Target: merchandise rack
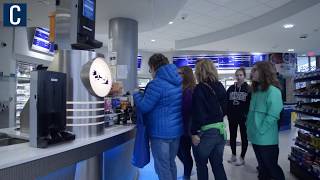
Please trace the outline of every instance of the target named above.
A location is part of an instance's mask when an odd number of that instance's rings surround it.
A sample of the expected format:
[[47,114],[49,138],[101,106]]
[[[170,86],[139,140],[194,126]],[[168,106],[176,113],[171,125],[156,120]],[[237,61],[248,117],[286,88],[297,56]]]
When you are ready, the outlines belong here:
[[[320,91],[317,86],[315,93],[310,87],[316,82],[318,85],[318,80],[320,80],[320,69],[311,72],[305,73],[299,73],[295,78],[294,82],[297,83],[306,82],[307,86],[304,88],[297,89],[295,96],[303,101],[297,103],[297,107],[293,110],[298,113],[298,119],[296,123],[295,122],[295,127],[302,130],[308,134],[313,138],[320,138],[320,127],[316,121],[320,121]],[[290,164],[290,172],[300,179],[320,180],[320,174],[318,170],[320,168],[318,162],[317,157],[320,157],[320,148],[312,145],[313,144],[307,141],[305,143],[302,138],[296,137],[294,147],[302,150],[304,156],[311,156],[315,158],[310,161],[306,158],[297,158],[292,150],[289,156]],[[312,163],[312,166],[309,165]]]

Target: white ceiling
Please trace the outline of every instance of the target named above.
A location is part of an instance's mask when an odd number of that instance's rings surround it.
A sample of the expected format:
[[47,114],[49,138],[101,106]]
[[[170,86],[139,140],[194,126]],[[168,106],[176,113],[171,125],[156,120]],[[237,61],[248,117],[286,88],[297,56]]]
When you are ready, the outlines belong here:
[[[314,29],[320,29],[320,21],[316,18],[320,16],[320,5],[314,5],[320,0],[207,0],[97,0],[96,38],[101,41],[106,45],[108,34],[108,20],[114,17],[125,17],[136,19],[139,24],[139,49],[151,51],[194,50],[225,51],[255,51],[268,52],[273,51],[280,52],[284,52],[289,48],[293,48],[300,52],[305,52],[311,50],[320,50],[320,36],[319,31],[315,32]],[[15,0],[14,2],[28,2],[28,26],[48,26],[48,12],[53,11],[55,0]],[[293,29],[286,31],[281,27],[284,23],[293,23],[296,25]],[[305,33],[309,34],[309,38],[304,40],[299,39],[298,36]],[[313,4],[311,8],[293,6],[299,4]],[[269,22],[261,23],[251,23],[259,20]],[[170,21],[174,21],[172,25],[167,24]],[[0,0],[1,3],[9,1],[6,0]],[[150,42],[154,38],[157,42]],[[2,13],[0,13],[0,17],[2,21]]]
[[[271,24],[253,31],[246,33],[229,38],[201,45],[184,48],[182,49],[203,50],[221,50],[226,51],[233,50],[231,51],[250,52],[287,52],[288,49],[295,49],[295,52],[300,53],[305,53],[311,51],[318,52],[316,53],[320,54],[320,24],[319,20],[320,14],[320,3],[301,12],[277,22]],[[296,26],[292,29],[284,29],[282,26],[287,23],[292,23]],[[298,38],[303,34],[308,34],[308,38],[304,39]]]

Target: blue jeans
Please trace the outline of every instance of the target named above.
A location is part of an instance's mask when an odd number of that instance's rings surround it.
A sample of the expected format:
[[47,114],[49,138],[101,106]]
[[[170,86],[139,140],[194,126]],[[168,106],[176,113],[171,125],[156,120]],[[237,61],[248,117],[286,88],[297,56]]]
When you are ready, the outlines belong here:
[[219,130],[213,128],[203,132],[200,137],[200,142],[197,146],[193,146],[193,152],[196,163],[198,180],[208,180],[208,170],[207,165],[209,159],[215,179],[216,180],[227,180],[227,179],[223,164],[223,154],[224,150],[225,142],[223,135],[220,134]]
[[159,178],[159,180],[177,180],[177,170],[176,166],[175,159],[176,156],[178,151],[180,138],[170,139],[166,139],[152,138],[151,140],[150,138],[151,144],[151,148],[154,160],[154,162],[155,170]]

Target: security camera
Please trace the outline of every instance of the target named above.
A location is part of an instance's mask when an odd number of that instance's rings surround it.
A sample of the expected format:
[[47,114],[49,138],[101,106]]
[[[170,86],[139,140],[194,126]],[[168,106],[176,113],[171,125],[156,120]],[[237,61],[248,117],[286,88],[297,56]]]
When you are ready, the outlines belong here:
[[188,15],[189,14],[182,14],[181,17],[182,21],[183,20],[187,19]]
[[4,42],[1,42],[1,47],[6,47],[8,45]]

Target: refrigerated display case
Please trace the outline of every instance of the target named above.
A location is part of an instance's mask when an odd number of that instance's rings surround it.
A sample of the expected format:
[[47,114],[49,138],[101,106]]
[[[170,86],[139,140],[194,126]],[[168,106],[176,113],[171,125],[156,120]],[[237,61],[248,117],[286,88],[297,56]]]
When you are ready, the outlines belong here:
[[17,62],[16,73],[17,77],[16,86],[16,125],[20,125],[20,114],[25,105],[28,100],[30,96],[30,72],[34,70],[36,68],[36,64],[32,64],[19,61]]

